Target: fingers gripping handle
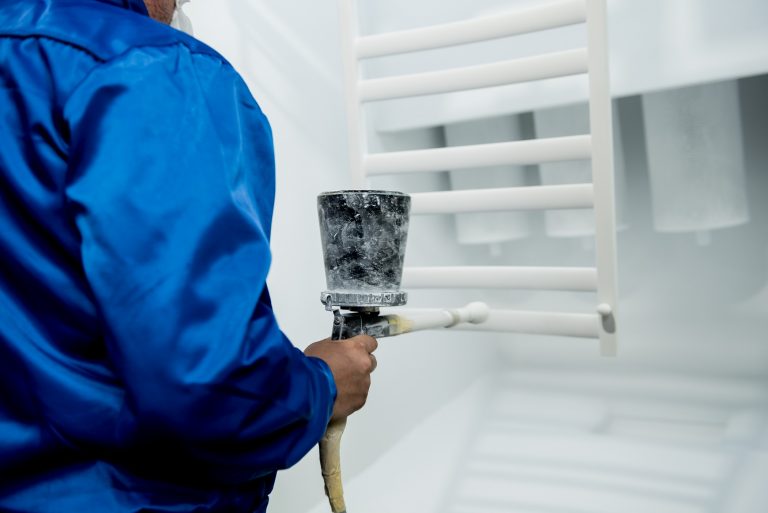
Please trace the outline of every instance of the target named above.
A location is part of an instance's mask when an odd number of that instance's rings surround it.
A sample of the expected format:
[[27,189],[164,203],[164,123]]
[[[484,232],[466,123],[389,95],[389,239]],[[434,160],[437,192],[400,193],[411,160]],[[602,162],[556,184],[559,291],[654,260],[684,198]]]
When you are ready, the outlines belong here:
[[346,513],[346,509],[343,492],[340,463],[340,443],[342,435],[346,425],[346,419],[331,421],[327,428],[326,433],[320,441],[319,446],[321,469],[325,487],[325,492],[329,500],[332,512],[335,513]]

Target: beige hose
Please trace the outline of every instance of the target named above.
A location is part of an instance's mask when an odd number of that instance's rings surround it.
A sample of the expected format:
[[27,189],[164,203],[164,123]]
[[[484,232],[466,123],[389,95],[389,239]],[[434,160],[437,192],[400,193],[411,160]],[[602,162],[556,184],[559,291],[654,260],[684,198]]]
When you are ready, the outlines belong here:
[[330,504],[333,513],[346,513],[346,509],[343,492],[340,463],[340,443],[342,435],[346,425],[346,418],[343,419],[330,421],[325,434],[319,443],[321,469],[325,486],[325,492],[328,497]]
[[[460,323],[468,322],[478,324],[486,321],[490,311],[486,303],[472,302],[461,308],[427,310],[409,316],[401,315],[383,315],[389,325],[388,337],[419,330],[450,327]],[[325,490],[333,513],[347,513],[343,493],[340,463],[340,440],[346,425],[346,419],[330,421],[325,434],[319,443],[321,469],[325,486]]]

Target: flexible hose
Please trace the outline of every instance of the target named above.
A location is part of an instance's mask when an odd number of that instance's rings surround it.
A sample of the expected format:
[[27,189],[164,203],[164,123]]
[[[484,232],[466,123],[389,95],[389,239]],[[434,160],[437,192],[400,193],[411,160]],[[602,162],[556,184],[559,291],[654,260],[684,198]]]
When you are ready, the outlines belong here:
[[346,418],[343,419],[330,421],[325,434],[319,443],[319,448],[321,469],[325,487],[325,492],[328,498],[333,513],[346,513],[346,509],[343,492],[340,461],[340,443],[342,435],[346,425]]
[[[448,310],[448,309],[431,311],[412,316],[394,315],[383,316],[389,325],[386,336],[393,336],[414,331],[444,327],[451,327],[457,324],[466,322],[473,323],[481,323],[488,319],[489,309],[485,303],[473,302],[461,308]],[[346,513],[341,474],[340,455],[340,449],[341,437],[346,425],[346,419],[330,421],[325,434],[319,443],[321,469],[327,496],[333,513]]]

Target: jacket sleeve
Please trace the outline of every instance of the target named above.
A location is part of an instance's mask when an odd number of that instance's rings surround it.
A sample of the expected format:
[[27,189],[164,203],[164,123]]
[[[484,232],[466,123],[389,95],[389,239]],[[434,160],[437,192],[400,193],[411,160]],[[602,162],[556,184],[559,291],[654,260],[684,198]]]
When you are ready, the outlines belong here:
[[197,54],[180,45],[173,47],[136,49],[93,70],[68,98],[63,112],[70,140],[70,166],[66,191],[74,222],[81,237],[82,265],[104,324],[105,344],[127,393],[118,439],[150,438],[168,444],[210,468],[246,479],[293,465],[319,441],[330,417],[337,389],[326,363],[303,355],[280,331],[271,308],[265,284],[270,262],[269,235],[274,197],[274,160],[270,126],[243,82],[227,63],[213,56]]

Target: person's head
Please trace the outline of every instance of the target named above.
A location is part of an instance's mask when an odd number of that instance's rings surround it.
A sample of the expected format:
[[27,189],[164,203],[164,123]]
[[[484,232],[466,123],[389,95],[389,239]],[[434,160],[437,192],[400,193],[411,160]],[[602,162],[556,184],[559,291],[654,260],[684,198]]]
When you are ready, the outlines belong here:
[[172,20],[176,4],[176,0],[143,0],[146,6],[150,16],[154,19],[163,23],[170,24]]
[[151,17],[159,22],[167,24],[190,35],[193,35],[192,22],[180,7],[191,0],[144,0],[146,6]]

